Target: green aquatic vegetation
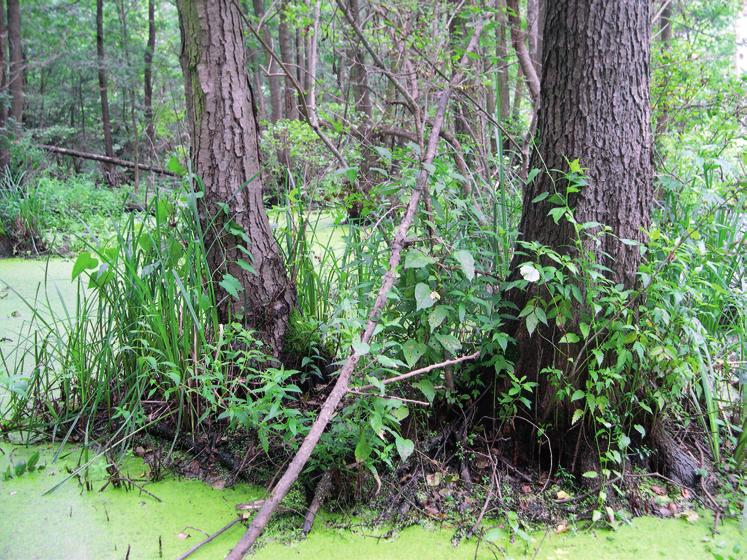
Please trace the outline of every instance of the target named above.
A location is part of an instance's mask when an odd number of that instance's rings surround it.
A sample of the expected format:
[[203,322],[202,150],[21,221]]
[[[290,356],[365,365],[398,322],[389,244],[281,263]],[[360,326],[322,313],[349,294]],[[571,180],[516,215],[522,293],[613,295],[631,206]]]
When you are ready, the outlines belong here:
[[[264,491],[241,483],[231,488],[214,487],[200,481],[170,477],[155,483],[140,483],[161,502],[135,488],[109,487],[99,492],[109,475],[105,458],[96,459],[78,481],[65,484],[46,495],[42,495],[78,466],[82,451],[76,447],[65,447],[56,463],[52,461],[58,446],[49,444],[25,447],[2,444],[0,448],[0,468],[12,457],[19,462],[39,453],[38,465],[47,467],[0,483],[0,557],[8,560],[27,559],[77,558],[119,559],[125,557],[145,559],[175,558],[233,519],[236,504],[260,499]],[[695,523],[682,519],[639,518],[615,531],[572,529],[557,535],[554,530],[526,532],[526,539],[494,539],[494,543],[472,539],[454,545],[454,527],[426,523],[395,531],[388,527],[370,527],[336,514],[321,514],[307,540],[299,540],[302,517],[291,512],[279,517],[268,531],[255,555],[258,560],[299,559],[321,559],[402,560],[421,557],[435,560],[490,559],[504,557],[555,560],[670,558],[707,559],[744,557],[743,538],[735,521],[719,524],[719,534],[711,536],[712,518],[704,513]],[[195,560],[221,559],[243,531],[238,524],[191,556]],[[119,464],[119,471],[136,480],[147,479],[148,467],[141,459],[130,456]],[[507,524],[498,520],[486,524],[487,536],[493,528],[510,532]]]

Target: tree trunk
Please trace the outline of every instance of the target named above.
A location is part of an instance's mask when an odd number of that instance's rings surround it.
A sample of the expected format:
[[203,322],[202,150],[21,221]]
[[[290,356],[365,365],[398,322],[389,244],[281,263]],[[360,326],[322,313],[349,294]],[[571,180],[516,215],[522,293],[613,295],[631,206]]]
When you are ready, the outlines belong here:
[[[108,97],[108,90],[103,33],[103,0],[97,0],[96,7],[96,39],[97,51],[98,77],[102,117],[102,123],[105,155],[109,157],[114,157]],[[104,169],[107,176],[107,180],[111,182],[111,166],[106,165]]]
[[[281,71],[274,59],[268,55],[268,67],[267,71],[269,75],[268,79],[270,94],[271,117],[271,122],[276,122],[282,118],[282,107],[283,103],[281,90],[282,78],[280,74]],[[264,0],[253,0],[253,5],[256,18],[260,20],[264,17],[265,11],[264,4]],[[274,49],[272,38],[266,22],[263,21],[261,33],[265,44]]]
[[[7,109],[4,97],[7,87],[6,61],[5,50],[7,31],[5,24],[5,4],[3,0],[0,0],[0,131],[6,127]],[[7,138],[7,134],[3,134],[0,140],[0,173],[3,173],[5,167],[9,162],[8,146],[6,144]]]
[[[579,223],[594,221],[611,226],[614,235],[603,236],[600,247],[590,246],[601,263],[610,268],[611,278],[628,289],[634,285],[640,258],[639,248],[621,243],[619,237],[643,241],[643,228],[648,227],[652,197],[652,177],[649,96],[649,3],[636,0],[557,0],[548,3],[544,33],[542,87],[538,119],[539,143],[532,157],[532,167],[554,170],[568,170],[567,160],[580,159],[589,184],[574,197],[575,217]],[[530,336],[522,321],[515,334],[518,352],[516,371],[538,382],[535,407],[538,424],[554,417],[559,442],[566,436],[571,425],[571,407],[555,401],[555,390],[540,371],[547,366],[568,372],[573,367],[564,356],[556,356],[558,329],[541,327]],[[556,225],[548,213],[551,208],[547,201],[531,202],[542,193],[553,193],[559,179],[542,172],[526,189],[519,228],[521,241],[540,243],[562,253],[571,253],[574,233],[569,223]],[[521,310],[530,298],[541,293],[528,289],[510,294],[513,301]],[[527,258],[517,253],[512,264],[513,275]],[[585,375],[580,371],[573,381],[577,386],[583,386]]]
[[152,98],[153,93],[152,86],[152,63],[155,50],[156,35],[155,20],[155,0],[148,0],[148,37],[147,44],[144,55],[144,95],[143,99],[144,115],[146,125],[145,130],[146,140],[148,144],[148,149],[153,150],[155,138],[153,117]]
[[22,123],[24,104],[24,98],[23,69],[24,67],[21,40],[21,24],[20,5],[19,0],[7,0],[7,19],[9,54],[9,89],[11,97],[11,108],[9,116],[15,120],[19,125]]
[[497,94],[500,101],[496,104],[500,109],[499,122],[509,118],[510,108],[509,78],[508,73],[508,50],[506,42],[506,11],[505,0],[495,0],[495,8],[497,12],[498,23],[495,27],[496,39],[496,48],[495,53],[498,67],[497,74]]
[[[259,157],[258,133],[253,96],[249,81],[238,5],[230,0],[178,0],[182,40],[182,64],[192,120],[192,140],[191,155],[194,169],[204,185],[205,197],[201,211],[209,262],[216,281],[216,290],[222,321],[241,319],[246,326],[257,330],[276,356],[280,356],[291,310],[296,304],[295,290],[287,277],[279,247],[274,238],[263,204]],[[226,274],[238,280],[240,287],[238,298],[231,297],[225,288]],[[246,271],[246,262],[255,272]]]
[[[281,55],[281,59],[286,68],[292,71],[295,61],[293,51],[293,45],[287,17],[288,1],[283,1],[280,7],[280,22],[278,28],[279,43]],[[295,97],[295,91],[291,77],[285,76],[284,96],[285,110],[284,114],[285,118],[295,120],[299,118],[298,106]]]

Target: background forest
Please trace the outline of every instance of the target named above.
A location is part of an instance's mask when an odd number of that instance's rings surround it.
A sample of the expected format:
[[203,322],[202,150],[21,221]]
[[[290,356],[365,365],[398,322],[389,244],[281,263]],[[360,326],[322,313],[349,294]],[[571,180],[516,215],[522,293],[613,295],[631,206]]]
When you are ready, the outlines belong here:
[[[121,465],[134,453],[145,458],[154,481],[167,469],[210,479],[219,471],[230,486],[240,478],[272,489],[229,559],[245,554],[276,509],[293,500],[303,503],[307,533],[320,507],[347,509],[367,503],[385,520],[445,519],[499,551],[503,538],[522,539],[528,522],[581,522],[616,527],[635,515],[688,516],[697,503],[714,511],[716,520],[747,515],[744,463],[747,446],[747,309],[745,273],[747,6],[736,0],[557,0],[436,0],[429,2],[362,0],[97,0],[0,0],[0,255],[68,261],[74,289],[62,292],[50,282],[23,300],[27,322],[0,347],[0,433],[15,442],[82,443],[92,457],[105,456],[112,482],[122,482]],[[483,521],[503,519],[496,534]],[[19,294],[23,278],[4,291]],[[87,456],[70,477],[86,472]]]

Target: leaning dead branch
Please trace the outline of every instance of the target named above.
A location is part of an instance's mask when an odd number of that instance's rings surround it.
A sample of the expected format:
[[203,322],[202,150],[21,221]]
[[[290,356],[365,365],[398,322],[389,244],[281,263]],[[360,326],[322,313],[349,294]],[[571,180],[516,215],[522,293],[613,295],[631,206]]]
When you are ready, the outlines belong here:
[[[229,554],[226,560],[240,560],[248,551],[263,531],[275,510],[297,479],[310,457],[339,404],[348,391],[350,379],[361,357],[360,352],[352,351],[341,369],[336,382],[305,439],[283,475],[274,487],[241,540]],[[412,193],[404,216],[396,232],[392,245],[388,269],[384,276],[374,304],[369,313],[367,325],[360,338],[363,343],[369,342],[374,334],[380,314],[387,300],[387,296],[394,285],[403,247],[405,246],[408,231],[414,219],[420,198],[425,192],[438,145],[440,133],[453,87],[461,80],[461,73],[457,72],[451,78],[439,98],[437,112],[434,119],[427,146],[416,182],[416,187]],[[462,59],[461,67],[465,67],[469,56],[476,48],[482,28],[483,22],[478,21],[471,39]]]

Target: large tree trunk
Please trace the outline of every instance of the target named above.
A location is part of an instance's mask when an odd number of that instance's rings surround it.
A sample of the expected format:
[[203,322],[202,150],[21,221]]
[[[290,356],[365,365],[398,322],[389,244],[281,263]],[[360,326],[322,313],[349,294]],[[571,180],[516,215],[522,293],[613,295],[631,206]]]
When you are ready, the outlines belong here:
[[156,37],[155,18],[155,0],[148,0],[148,38],[144,56],[144,94],[143,101],[145,122],[146,124],[145,133],[148,144],[148,149],[153,151],[153,147],[155,138],[153,117],[152,98],[153,93],[152,84],[152,63],[155,50]]
[[[182,40],[182,64],[192,120],[192,160],[194,169],[204,184],[205,194],[201,217],[205,231],[209,264],[218,282],[228,273],[239,281],[241,288],[238,298],[232,298],[221,285],[216,286],[222,321],[241,318],[246,326],[256,329],[277,357],[281,352],[290,313],[296,302],[295,289],[288,279],[279,248],[274,238],[263,204],[259,158],[258,133],[253,96],[246,68],[246,54],[242,38],[241,21],[238,5],[230,0],[178,0]],[[249,263],[255,272],[246,271],[241,261]]]
[[[100,95],[105,156],[114,157],[108,97],[108,90],[103,33],[103,0],[97,0],[96,7],[96,35],[97,57],[99,89]],[[111,167],[106,165],[105,170],[107,177],[111,182]]]
[[21,24],[20,5],[19,0],[7,0],[7,18],[9,53],[9,89],[11,96],[11,105],[10,116],[20,125],[22,121],[24,105],[24,82],[23,78],[24,74],[23,69],[24,67],[21,40]]
[[[652,197],[652,178],[649,94],[649,3],[636,0],[557,0],[548,2],[544,32],[541,97],[538,118],[539,144],[532,158],[532,167],[554,170],[568,170],[567,160],[579,159],[586,172],[588,184],[573,200],[578,223],[593,221],[609,225],[614,234],[603,237],[600,247],[588,246],[610,270],[610,278],[628,288],[634,285],[640,258],[639,247],[623,244],[618,238],[643,240],[643,228],[648,227]],[[572,407],[557,402],[547,374],[539,374],[544,367],[554,367],[566,372],[575,367],[557,351],[558,329],[547,327],[530,334],[522,321],[515,334],[519,351],[515,370],[538,382],[535,407],[538,423],[554,419],[559,441],[568,436]],[[539,195],[562,187],[559,177],[541,173],[526,189],[519,229],[521,240],[540,243],[562,253],[572,253],[574,234],[571,225],[562,221],[557,226],[548,214],[551,207],[547,201],[532,202]],[[514,302],[521,310],[530,297],[541,294],[530,289],[513,294]],[[516,254],[512,267],[514,274],[527,257]],[[584,372],[577,372],[577,377],[570,381],[582,387],[585,377]]]

